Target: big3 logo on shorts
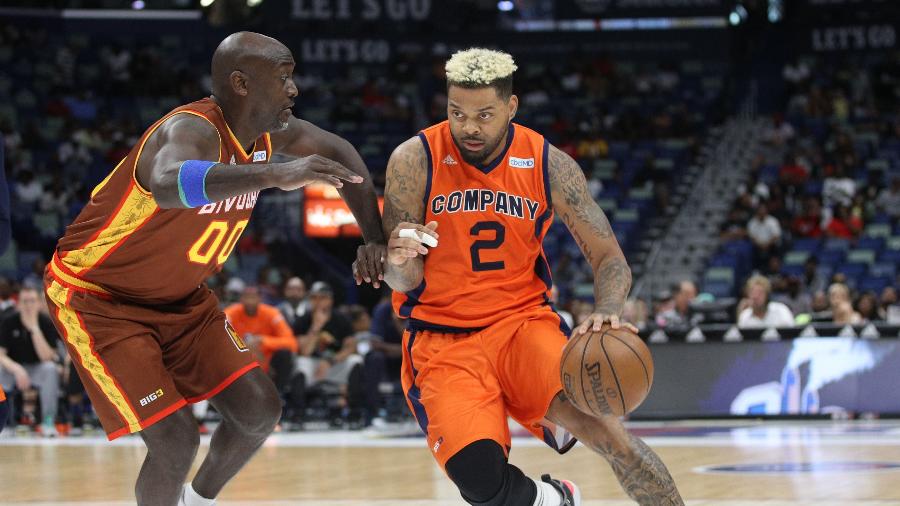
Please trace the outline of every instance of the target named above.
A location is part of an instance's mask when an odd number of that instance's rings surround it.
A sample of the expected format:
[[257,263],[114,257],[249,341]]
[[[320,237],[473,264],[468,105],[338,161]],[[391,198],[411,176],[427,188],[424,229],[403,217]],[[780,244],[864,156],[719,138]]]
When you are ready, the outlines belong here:
[[140,405],[145,406],[156,400],[164,395],[163,390],[158,388],[156,391],[140,399]]
[[240,352],[245,352],[250,351],[240,335],[236,331],[226,319],[225,324],[225,328],[227,333],[231,339],[233,343]]

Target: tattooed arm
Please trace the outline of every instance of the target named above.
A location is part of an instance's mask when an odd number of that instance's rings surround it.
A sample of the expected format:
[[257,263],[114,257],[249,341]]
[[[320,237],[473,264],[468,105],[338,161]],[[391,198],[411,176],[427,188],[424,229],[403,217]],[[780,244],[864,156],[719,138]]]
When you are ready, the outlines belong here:
[[[632,281],[631,272],[606,216],[590,195],[582,169],[571,157],[552,145],[549,151],[549,175],[554,211],[558,214],[569,229],[594,272],[595,311],[574,332],[579,333],[587,332],[592,327],[598,331],[604,321],[609,321],[614,328],[618,328],[620,318]],[[628,324],[634,333],[638,330]]]
[[419,286],[424,276],[424,256],[428,249],[416,240],[399,237],[399,230],[403,228],[415,228],[423,233],[427,233],[437,238],[437,233],[433,231],[437,224],[422,225],[425,214],[424,198],[427,174],[427,159],[424,146],[418,137],[413,137],[396,148],[392,154],[388,163],[386,177],[383,222],[385,236],[389,237],[387,257],[385,264],[385,281],[392,289],[403,292],[412,290]]
[[546,418],[566,428],[586,446],[602,456],[609,464],[625,492],[641,506],[683,506],[684,504],[673,478],[659,456],[644,442],[627,431],[619,418],[611,414],[599,417],[593,417],[580,411],[560,392],[553,400],[547,414]]

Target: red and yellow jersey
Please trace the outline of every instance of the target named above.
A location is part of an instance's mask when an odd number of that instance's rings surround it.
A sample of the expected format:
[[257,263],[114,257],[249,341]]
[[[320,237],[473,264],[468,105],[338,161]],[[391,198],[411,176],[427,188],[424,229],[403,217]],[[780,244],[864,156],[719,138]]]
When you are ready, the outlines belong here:
[[412,325],[427,328],[473,329],[486,327],[512,314],[547,303],[551,281],[549,266],[541,245],[553,218],[547,170],[548,143],[543,136],[521,125],[511,124],[505,148],[499,157],[488,166],[476,167],[464,161],[451,137],[449,123],[445,121],[418,133],[428,156],[424,223],[438,221],[439,244],[424,257],[424,280],[418,288],[406,293],[395,292],[393,296],[394,309]]
[[162,123],[176,114],[191,114],[205,119],[218,131],[220,142],[218,162],[236,164],[267,163],[271,157],[271,141],[267,132],[257,140],[252,150],[246,153],[226,123],[222,111],[215,102],[208,98],[175,109],[151,126],[129,153],[93,191],[90,200],[59,241],[48,272],[60,282],[70,287],[114,296],[144,304],[167,304],[183,299],[200,286],[207,277],[220,270],[246,227],[260,192],[253,192],[192,209],[163,209],[158,207],[151,193],[137,182],[135,175],[137,163],[145,143]]

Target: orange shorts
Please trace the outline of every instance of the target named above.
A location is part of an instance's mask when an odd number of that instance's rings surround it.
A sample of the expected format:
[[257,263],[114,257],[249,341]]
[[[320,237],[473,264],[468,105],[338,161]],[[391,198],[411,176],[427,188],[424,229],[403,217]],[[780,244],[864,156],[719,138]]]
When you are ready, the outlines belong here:
[[409,407],[427,437],[427,443],[438,463],[443,467],[450,458],[466,446],[476,441],[486,439],[496,441],[508,452],[511,445],[508,416],[514,419],[533,434],[561,453],[570,449],[576,440],[544,418],[552,400],[562,389],[559,370],[562,351],[567,341],[559,315],[545,305],[516,314],[479,331],[464,334],[417,330],[404,331],[402,383]]
[[253,355],[226,321],[214,295],[207,287],[200,287],[185,300],[170,306],[144,306],[118,300],[71,285],[48,274],[45,278],[47,298],[51,315],[95,410],[110,440],[126,434],[140,431],[154,424],[187,404],[210,398],[252,369],[259,366]]

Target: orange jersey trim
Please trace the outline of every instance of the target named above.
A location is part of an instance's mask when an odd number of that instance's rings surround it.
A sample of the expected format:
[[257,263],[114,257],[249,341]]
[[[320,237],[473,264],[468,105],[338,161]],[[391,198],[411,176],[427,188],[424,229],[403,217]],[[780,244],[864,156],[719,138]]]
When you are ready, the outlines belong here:
[[198,111],[187,109],[176,111],[170,113],[159,120],[146,132],[140,144],[135,160],[134,167],[132,167],[132,178],[136,187],[147,196],[153,195],[148,189],[143,188],[138,181],[136,172],[144,146],[152,135],[164,122],[178,114],[190,114],[202,118],[212,125],[216,131],[219,138],[219,155],[218,162],[222,161],[222,138],[215,124],[205,115]]

